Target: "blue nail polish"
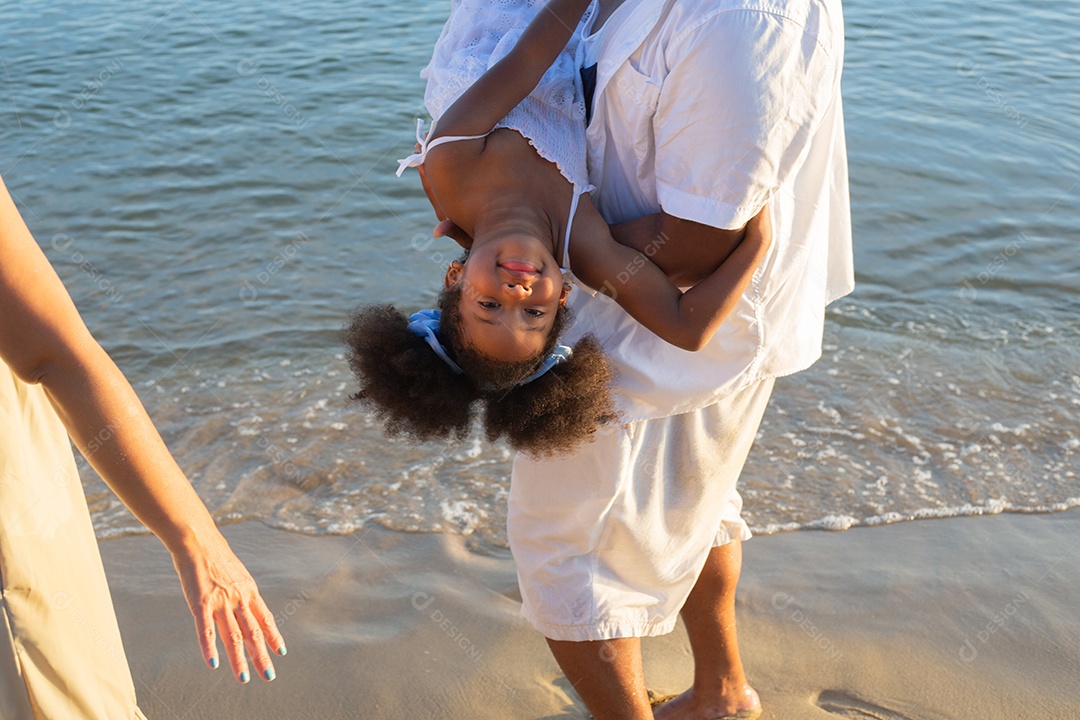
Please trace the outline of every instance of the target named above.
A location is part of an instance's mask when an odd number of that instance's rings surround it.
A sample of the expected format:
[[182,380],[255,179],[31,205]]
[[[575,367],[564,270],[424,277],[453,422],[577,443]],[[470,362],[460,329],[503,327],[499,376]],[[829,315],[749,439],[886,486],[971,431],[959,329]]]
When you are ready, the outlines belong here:
[[278,649],[277,651],[280,657],[281,656],[285,656],[287,654],[287,650],[285,646],[286,645],[281,645]]
[[217,657],[211,657],[209,661],[209,664],[212,669],[217,669],[219,665],[219,661]]
[[271,668],[269,668],[264,671],[263,675],[267,681],[273,681],[276,677],[276,672]]
[[240,674],[239,678],[240,682],[245,684],[249,682],[250,678],[250,674],[247,670],[243,670]]

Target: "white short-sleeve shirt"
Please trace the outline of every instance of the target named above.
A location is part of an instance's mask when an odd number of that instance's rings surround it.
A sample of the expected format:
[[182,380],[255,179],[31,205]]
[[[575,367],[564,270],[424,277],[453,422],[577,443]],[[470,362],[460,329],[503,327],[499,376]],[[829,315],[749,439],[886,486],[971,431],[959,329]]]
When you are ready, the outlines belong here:
[[757,380],[793,373],[809,366],[821,355],[825,305],[854,289],[846,150],[840,92],[844,26],[839,0],[625,0],[596,33],[583,38],[586,65],[596,62],[596,85],[587,137],[590,180],[596,185],[593,200],[609,223],[621,222],[658,211],[721,228],[739,228],[769,202],[775,240],[743,297],[708,345],[696,354],[671,346],[640,325],[608,297],[575,291],[571,301],[576,316],[571,339],[589,332],[597,336],[618,372],[617,397],[625,421],[664,417],[700,409]]

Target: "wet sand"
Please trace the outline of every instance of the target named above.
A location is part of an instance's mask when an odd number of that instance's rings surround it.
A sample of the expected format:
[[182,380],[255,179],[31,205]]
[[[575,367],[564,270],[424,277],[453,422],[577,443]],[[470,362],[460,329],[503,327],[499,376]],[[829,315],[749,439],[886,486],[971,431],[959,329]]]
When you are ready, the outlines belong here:
[[[921,521],[835,533],[807,531],[756,538],[747,543],[738,603],[741,645],[748,673],[766,708],[765,717],[786,720],[821,718],[1074,718],[1080,716],[1080,626],[1080,511],[1049,515],[1013,515]],[[350,536],[301,536],[246,522],[224,528],[226,536],[254,574],[281,625],[290,653],[276,660],[278,680],[239,686],[224,666],[213,672],[201,663],[191,620],[167,554],[154,538],[136,537],[104,541],[101,546],[141,707],[150,719],[179,718],[584,718],[588,716],[551,657],[541,636],[519,617],[516,577],[509,552],[450,535],[401,533],[375,528]],[[647,682],[657,692],[679,692],[691,679],[692,661],[681,624],[672,635],[645,641]]]

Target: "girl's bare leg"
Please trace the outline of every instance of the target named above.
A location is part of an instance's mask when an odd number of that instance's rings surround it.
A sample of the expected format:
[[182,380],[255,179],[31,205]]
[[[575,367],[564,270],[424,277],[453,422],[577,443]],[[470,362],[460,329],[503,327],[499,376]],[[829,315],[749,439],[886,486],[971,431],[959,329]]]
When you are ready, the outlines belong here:
[[596,720],[654,720],[645,686],[639,638],[623,638],[614,640],[577,642],[548,640],[549,646],[557,662]]

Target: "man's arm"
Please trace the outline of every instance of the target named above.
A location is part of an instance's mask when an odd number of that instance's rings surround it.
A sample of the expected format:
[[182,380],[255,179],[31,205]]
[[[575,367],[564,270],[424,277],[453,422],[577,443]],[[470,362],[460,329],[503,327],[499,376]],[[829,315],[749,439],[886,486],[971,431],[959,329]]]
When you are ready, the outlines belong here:
[[745,226],[732,230],[714,227],[660,212],[610,226],[610,232],[617,242],[644,254],[662,271],[675,286],[692,287],[713,274],[738,246],[745,234]]
[[574,272],[584,283],[613,298],[636,320],[662,339],[685,350],[696,351],[705,346],[744,293],[755,271],[771,245],[772,231],[767,206],[746,225],[744,237],[719,267],[684,293],[649,258],[653,254],[648,246],[639,251],[610,240],[598,240],[602,228],[582,227],[590,236],[590,241],[574,245]]
[[788,179],[835,96],[837,62],[808,30],[794,21],[763,12],[717,13],[681,38],[664,56],[671,65],[664,79],[652,122],[656,151],[656,193],[662,212],[611,227],[617,241],[642,251],[652,245],[656,250],[653,260],[680,286],[694,285],[710,275],[734,249],[749,218],[757,214]]

